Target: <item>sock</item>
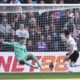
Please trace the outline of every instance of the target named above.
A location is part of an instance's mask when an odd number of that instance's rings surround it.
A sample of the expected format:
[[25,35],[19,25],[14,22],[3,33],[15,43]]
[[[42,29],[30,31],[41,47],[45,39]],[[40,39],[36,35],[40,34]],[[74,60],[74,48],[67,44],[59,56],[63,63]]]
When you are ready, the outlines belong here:
[[25,60],[24,60],[26,65],[33,67],[34,67],[31,63]]
[[68,70],[68,71],[72,71],[69,63],[67,64]]
[[79,64],[76,64],[75,67],[76,67],[80,66]]
[[40,65],[38,60],[33,54],[32,57],[36,62],[38,65],[39,68],[40,66]]
[[80,65],[78,64],[76,64],[72,66],[70,67],[79,67]]
[[64,65],[68,67],[68,71],[72,71],[69,63],[65,63]]

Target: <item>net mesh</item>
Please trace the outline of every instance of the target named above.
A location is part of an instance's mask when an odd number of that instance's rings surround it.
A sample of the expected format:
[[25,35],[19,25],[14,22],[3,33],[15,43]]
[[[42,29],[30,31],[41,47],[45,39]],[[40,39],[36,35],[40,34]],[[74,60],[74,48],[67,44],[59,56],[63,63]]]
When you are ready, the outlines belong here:
[[[66,51],[66,48],[64,40],[63,31],[66,29],[70,30],[70,31],[77,42],[78,44],[78,48],[80,51],[80,6],[78,5],[73,5],[71,6],[67,5],[60,6],[62,5],[50,5],[52,6],[46,5],[28,5],[0,5],[0,40],[5,39],[5,41],[13,42],[18,40],[19,37],[24,37],[26,38],[26,42],[25,43],[28,50],[28,51],[32,52],[39,51]],[[4,45],[0,43],[0,51],[13,51],[13,47],[8,45]]]

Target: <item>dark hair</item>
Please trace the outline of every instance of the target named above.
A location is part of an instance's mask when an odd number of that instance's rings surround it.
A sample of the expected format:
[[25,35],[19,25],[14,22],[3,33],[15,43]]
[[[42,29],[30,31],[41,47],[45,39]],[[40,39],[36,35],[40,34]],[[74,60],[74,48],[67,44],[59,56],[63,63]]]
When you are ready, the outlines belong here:
[[69,30],[65,30],[64,33],[64,34],[68,36],[70,34]]

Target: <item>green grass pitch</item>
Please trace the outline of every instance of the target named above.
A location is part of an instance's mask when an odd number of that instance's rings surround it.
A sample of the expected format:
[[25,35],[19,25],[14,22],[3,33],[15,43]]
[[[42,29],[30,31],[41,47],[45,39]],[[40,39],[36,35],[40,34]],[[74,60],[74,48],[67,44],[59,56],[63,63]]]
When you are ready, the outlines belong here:
[[[8,80],[80,80],[80,79],[5,79]],[[6,80],[4,79],[0,79],[1,80]]]
[[47,79],[60,80],[60,79],[63,80],[67,80],[65,79],[71,80],[75,80],[79,79],[80,80],[80,73],[0,73],[0,79],[3,80],[7,80],[11,79],[9,80],[13,79],[17,80],[15,79],[19,80],[17,79],[21,80],[19,79],[23,80],[27,79],[26,80],[28,79],[29,80],[35,79],[36,80],[43,79]]

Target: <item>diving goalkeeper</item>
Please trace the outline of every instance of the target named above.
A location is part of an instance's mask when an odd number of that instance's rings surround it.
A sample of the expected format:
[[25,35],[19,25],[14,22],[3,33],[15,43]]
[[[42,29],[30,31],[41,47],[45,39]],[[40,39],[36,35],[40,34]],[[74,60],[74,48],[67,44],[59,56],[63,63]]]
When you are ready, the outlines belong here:
[[[34,68],[39,68],[40,66],[40,65],[37,59],[34,55],[30,54],[28,54],[28,50],[27,52],[26,47],[24,43],[25,39],[24,37],[20,37],[19,40],[19,42],[4,42],[4,40],[0,41],[4,44],[7,45],[12,45],[14,47],[14,51],[16,58],[19,62],[21,64],[25,64]],[[37,66],[32,65],[29,61],[28,63],[28,60],[32,60],[36,61],[37,65]]]

